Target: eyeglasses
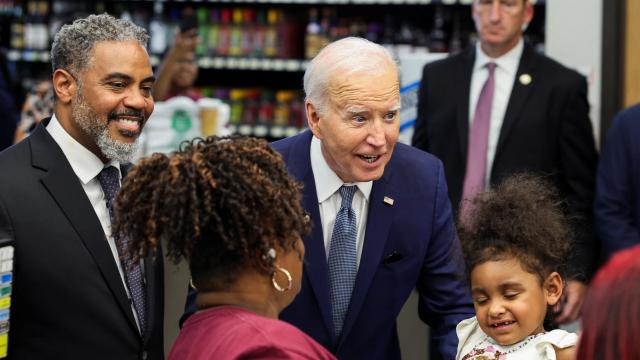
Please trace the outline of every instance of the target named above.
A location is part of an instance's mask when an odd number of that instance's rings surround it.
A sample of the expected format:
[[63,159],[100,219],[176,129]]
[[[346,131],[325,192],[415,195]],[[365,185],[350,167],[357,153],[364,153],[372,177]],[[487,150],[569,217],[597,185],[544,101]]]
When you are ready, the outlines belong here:
[[530,0],[476,0],[475,6],[479,11],[484,12],[490,11],[494,4],[495,3],[499,3],[500,10],[503,12],[514,13],[520,10],[520,6],[523,2],[525,3]]

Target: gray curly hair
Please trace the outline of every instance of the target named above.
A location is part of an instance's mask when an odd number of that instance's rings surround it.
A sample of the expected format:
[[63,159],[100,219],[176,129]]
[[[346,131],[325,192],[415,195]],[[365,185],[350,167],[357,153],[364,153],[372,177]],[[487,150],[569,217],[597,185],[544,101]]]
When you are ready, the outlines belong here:
[[55,36],[51,50],[52,71],[59,69],[64,69],[74,74],[81,72],[87,68],[92,58],[92,53],[95,43],[105,41],[136,41],[146,48],[149,36],[144,28],[138,26],[127,20],[119,19],[105,13],[98,15],[90,15],[86,18],[76,19],[73,23],[62,26]]

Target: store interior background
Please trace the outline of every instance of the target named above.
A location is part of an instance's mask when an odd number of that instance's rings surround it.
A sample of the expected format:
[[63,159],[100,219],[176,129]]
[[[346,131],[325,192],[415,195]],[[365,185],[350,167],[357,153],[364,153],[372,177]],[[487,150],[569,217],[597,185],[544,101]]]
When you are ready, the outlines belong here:
[[[191,6],[199,18],[200,27],[213,21],[228,27],[231,36],[242,36],[242,29],[250,27],[265,37],[261,47],[223,46],[214,40],[199,50],[200,74],[196,84],[210,96],[220,97],[231,103],[243,104],[245,111],[253,106],[256,113],[242,116],[232,112],[232,120],[237,124],[279,126],[297,129],[303,128],[301,80],[306,62],[319,49],[318,34],[326,30],[324,41],[354,33],[395,47],[399,51],[431,52],[456,51],[465,46],[474,38],[470,4],[472,0],[235,0],[213,1],[60,1],[56,0],[20,1],[0,0],[0,46],[8,59],[11,72],[27,90],[38,77],[50,76],[48,53],[52,32],[76,10],[87,13],[107,11],[117,16],[124,15],[143,22],[152,35],[167,32],[167,27],[177,25],[180,11]],[[640,101],[640,23],[635,21],[640,11],[640,0],[536,0],[534,22],[527,31],[527,38],[549,56],[587,76],[594,134],[600,143],[615,113],[624,107]],[[177,321],[182,312],[189,277],[186,264],[176,266],[167,262],[165,270],[166,286],[165,347],[169,349],[178,332]],[[417,297],[414,293],[405,306],[398,321],[403,359],[427,359],[428,329],[417,317]],[[263,103],[271,106],[271,111],[286,104],[287,116],[263,120],[259,112]],[[151,41],[154,65],[158,63],[164,44]]]

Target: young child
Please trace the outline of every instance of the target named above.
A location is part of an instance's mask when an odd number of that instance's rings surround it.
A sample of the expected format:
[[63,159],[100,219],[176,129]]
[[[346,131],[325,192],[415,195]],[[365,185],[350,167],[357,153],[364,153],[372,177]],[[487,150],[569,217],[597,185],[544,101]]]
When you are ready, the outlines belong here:
[[458,323],[457,330],[459,341],[456,360],[561,359],[573,359],[577,335],[561,330],[545,331],[543,323],[561,297],[563,289],[562,266],[569,249],[570,230],[551,186],[540,179],[527,175],[516,175],[503,182],[497,189],[482,193],[472,203],[471,217],[460,226],[459,233],[468,273],[476,316]]

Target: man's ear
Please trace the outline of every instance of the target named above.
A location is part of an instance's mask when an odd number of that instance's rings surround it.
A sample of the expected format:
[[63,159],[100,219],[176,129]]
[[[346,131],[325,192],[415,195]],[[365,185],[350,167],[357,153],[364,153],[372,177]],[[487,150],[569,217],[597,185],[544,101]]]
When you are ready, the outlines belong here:
[[55,92],[57,98],[61,103],[69,104],[75,96],[78,89],[78,85],[76,79],[67,71],[63,69],[57,69],[53,74],[53,88]]
[[528,0],[525,1],[524,18],[524,26],[528,26],[532,20],[534,15],[534,5]]
[[315,137],[321,140],[322,138],[322,133],[319,126],[320,120],[320,114],[314,105],[308,99],[305,103],[305,107],[307,116],[308,125]]
[[547,300],[547,304],[553,306],[559,301],[563,291],[564,284],[562,279],[558,272],[553,272],[544,280],[543,287],[543,291]]

